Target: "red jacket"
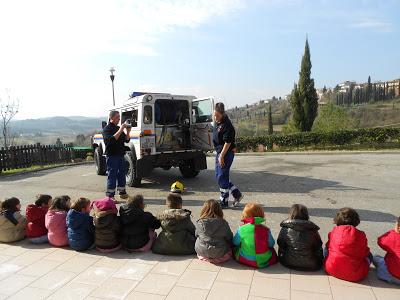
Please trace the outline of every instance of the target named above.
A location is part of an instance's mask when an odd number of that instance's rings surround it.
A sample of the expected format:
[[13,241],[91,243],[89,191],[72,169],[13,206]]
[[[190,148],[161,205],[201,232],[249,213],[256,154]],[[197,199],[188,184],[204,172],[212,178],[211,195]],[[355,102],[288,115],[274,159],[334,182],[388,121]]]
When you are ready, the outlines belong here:
[[394,230],[391,230],[378,238],[378,244],[381,248],[387,252],[385,256],[385,262],[388,269],[392,276],[397,277],[395,278],[400,279],[400,233],[398,233]]
[[45,226],[45,216],[49,208],[45,207],[41,207],[34,204],[31,204],[27,206],[26,210],[27,228],[26,233],[28,238],[34,238],[42,236],[47,235],[47,230]]
[[328,251],[328,255],[325,259],[324,263],[326,272],[331,275],[340,279],[348,281],[357,282],[363,280],[368,275],[369,269],[369,263],[366,257],[369,255],[370,251],[365,233],[350,225],[342,225],[340,226],[336,226],[328,235],[328,240],[326,247]]

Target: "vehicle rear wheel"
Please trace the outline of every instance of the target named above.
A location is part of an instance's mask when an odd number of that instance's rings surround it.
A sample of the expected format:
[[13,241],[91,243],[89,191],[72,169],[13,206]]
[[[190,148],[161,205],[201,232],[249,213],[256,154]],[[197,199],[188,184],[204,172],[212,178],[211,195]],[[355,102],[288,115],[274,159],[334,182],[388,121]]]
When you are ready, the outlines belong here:
[[194,169],[194,165],[192,161],[187,161],[186,164],[183,164],[179,166],[179,169],[181,173],[184,178],[192,178],[196,177],[199,173],[199,171]]
[[102,176],[106,175],[106,159],[103,155],[103,153],[101,147],[96,147],[95,151],[94,152],[94,156],[96,171],[97,175],[102,175]]
[[142,178],[137,177],[136,158],[131,152],[126,152],[125,157],[124,155],[126,166],[126,184],[131,187],[140,187]]

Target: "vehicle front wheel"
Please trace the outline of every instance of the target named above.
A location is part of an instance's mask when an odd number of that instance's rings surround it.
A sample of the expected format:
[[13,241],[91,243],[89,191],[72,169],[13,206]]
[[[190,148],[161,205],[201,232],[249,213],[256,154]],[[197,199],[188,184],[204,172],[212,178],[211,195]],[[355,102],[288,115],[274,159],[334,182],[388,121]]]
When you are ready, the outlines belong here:
[[125,158],[126,168],[126,184],[131,187],[140,187],[142,178],[137,177],[136,158],[131,152],[127,152],[124,157]]
[[94,152],[94,156],[96,171],[97,175],[106,175],[106,160],[104,156],[103,155],[101,147],[96,147],[95,151]]
[[189,161],[185,164],[183,164],[179,166],[179,169],[181,173],[184,178],[192,178],[196,177],[199,173],[199,171],[194,169],[194,165],[192,161]]

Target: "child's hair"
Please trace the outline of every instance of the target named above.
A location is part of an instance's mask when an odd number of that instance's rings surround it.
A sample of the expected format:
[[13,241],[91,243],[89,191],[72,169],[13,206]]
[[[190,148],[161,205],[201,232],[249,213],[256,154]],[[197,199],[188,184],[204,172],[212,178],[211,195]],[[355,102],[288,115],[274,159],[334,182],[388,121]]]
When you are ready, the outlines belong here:
[[291,208],[289,214],[289,219],[308,220],[309,220],[309,215],[307,207],[301,204],[293,204]]
[[69,196],[63,195],[64,196],[59,196],[54,198],[50,207],[49,206],[49,210],[59,210],[68,211],[70,207],[69,202],[71,200]]
[[137,194],[132,197],[129,197],[127,201],[127,204],[136,208],[142,208],[142,207],[144,204],[144,199],[143,195],[139,194]]
[[15,197],[10,197],[12,198],[9,198],[0,203],[1,207],[0,211],[9,211],[13,212],[13,213],[18,211],[17,205],[21,204],[19,199]]
[[360,223],[360,219],[358,214],[355,210],[351,208],[345,207],[346,208],[341,208],[337,213],[334,219],[334,223],[338,226],[343,225],[351,225],[355,227],[359,225]]
[[35,205],[40,206],[44,205],[48,205],[49,203],[52,199],[53,198],[49,195],[45,194],[38,194],[36,197]]
[[76,211],[82,211],[82,209],[84,209],[89,205],[91,201],[89,199],[82,197],[79,198],[73,202],[70,208]]
[[213,199],[209,199],[211,200],[208,200],[204,203],[200,213],[200,219],[215,218],[223,218],[223,212],[220,203]]
[[180,194],[174,193],[170,193],[167,197],[166,204],[168,208],[172,209],[176,209],[182,206],[182,198]]
[[244,208],[242,213],[241,218],[242,220],[253,217],[259,217],[264,218],[265,216],[263,209],[261,205],[257,203],[247,203]]

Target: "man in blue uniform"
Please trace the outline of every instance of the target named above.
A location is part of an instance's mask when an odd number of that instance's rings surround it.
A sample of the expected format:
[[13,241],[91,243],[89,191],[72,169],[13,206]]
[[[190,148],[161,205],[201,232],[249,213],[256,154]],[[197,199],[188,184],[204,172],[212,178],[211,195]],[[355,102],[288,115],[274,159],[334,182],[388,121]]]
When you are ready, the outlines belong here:
[[224,105],[223,103],[216,103],[214,111],[214,116],[216,123],[213,133],[213,141],[216,152],[215,170],[216,176],[220,190],[220,203],[223,208],[228,208],[228,202],[230,191],[234,199],[233,205],[236,206],[242,200],[243,196],[239,189],[230,181],[229,176],[230,169],[233,162],[236,149],[235,140],[235,130],[228,116],[226,115]]
[[124,123],[119,128],[118,124],[120,120],[120,115],[118,111],[111,111],[109,115],[109,124],[103,128],[103,136],[105,145],[106,163],[108,176],[107,181],[107,187],[106,196],[114,198],[116,189],[118,190],[120,198],[124,199],[128,198],[125,187],[126,183],[126,169],[124,156],[125,154],[125,143],[130,141],[130,132],[131,128]]

